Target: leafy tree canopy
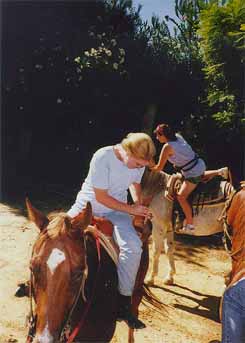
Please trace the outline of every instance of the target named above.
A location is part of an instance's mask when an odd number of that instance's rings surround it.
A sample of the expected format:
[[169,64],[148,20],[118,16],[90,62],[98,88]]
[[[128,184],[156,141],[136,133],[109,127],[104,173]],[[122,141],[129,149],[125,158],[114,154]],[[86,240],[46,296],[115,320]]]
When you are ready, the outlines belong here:
[[243,0],[229,0],[222,4],[218,1],[213,1],[201,12],[199,33],[201,37],[201,47],[205,64],[204,72],[208,83],[208,92],[207,96],[208,102],[214,113],[213,116],[220,126],[227,126],[236,130],[242,127],[245,119],[244,116],[244,67],[245,29],[244,25],[245,19],[245,4]]

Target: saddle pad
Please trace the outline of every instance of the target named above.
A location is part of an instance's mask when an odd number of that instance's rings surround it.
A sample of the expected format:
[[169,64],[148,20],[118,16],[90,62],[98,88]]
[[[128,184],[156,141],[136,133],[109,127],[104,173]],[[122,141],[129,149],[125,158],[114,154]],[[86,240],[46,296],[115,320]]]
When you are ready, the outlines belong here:
[[[215,177],[209,181],[205,183],[203,182],[199,183],[195,190],[190,194],[189,199],[190,203],[194,206],[213,204],[215,203],[224,202],[227,196],[226,188],[226,184],[230,184],[226,181],[222,181],[221,177]],[[180,188],[183,181],[181,174],[173,174],[168,181],[167,188],[165,193],[165,197],[171,201],[172,201],[176,198],[176,194]]]
[[192,193],[190,196],[190,202],[191,202],[193,206],[204,205],[206,205],[220,202],[224,202],[226,197],[225,194],[223,184],[225,182],[221,182],[222,178],[220,177],[215,177],[206,183],[201,182]]

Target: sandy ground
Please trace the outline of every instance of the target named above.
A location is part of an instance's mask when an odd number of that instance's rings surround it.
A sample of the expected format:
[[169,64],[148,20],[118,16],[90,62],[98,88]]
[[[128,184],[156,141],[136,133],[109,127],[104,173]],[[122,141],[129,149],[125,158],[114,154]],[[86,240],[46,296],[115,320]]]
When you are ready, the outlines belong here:
[[[151,287],[151,291],[158,297],[165,306],[165,310],[159,311],[155,309],[150,305],[146,306],[142,304],[140,308],[140,317],[146,324],[148,328],[135,332],[135,343],[208,343],[220,341],[221,326],[218,317],[218,305],[223,289],[223,274],[230,269],[230,261],[218,237],[208,238],[183,237],[178,236],[176,240],[176,268],[177,272],[174,286],[165,286],[160,282],[166,271],[166,261],[164,253],[160,258],[160,277],[155,287]],[[30,258],[31,248],[37,234],[37,229],[27,221],[20,208],[18,209],[0,203],[0,266],[1,270],[0,279],[0,343],[11,342],[24,343],[26,335],[25,319],[29,309],[29,303],[27,298],[17,298],[13,296],[18,282],[29,278],[28,262]],[[119,322],[112,343],[127,343],[127,325]]]

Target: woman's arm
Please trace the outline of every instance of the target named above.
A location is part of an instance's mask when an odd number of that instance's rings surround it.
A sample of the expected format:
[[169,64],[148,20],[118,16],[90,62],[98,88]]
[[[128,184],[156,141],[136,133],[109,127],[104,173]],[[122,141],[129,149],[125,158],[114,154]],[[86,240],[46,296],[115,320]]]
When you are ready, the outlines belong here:
[[126,213],[134,215],[147,216],[149,215],[149,209],[146,207],[139,204],[130,205],[126,203],[119,201],[116,199],[109,195],[107,190],[103,189],[94,188],[95,196],[97,201],[108,208],[122,212],[126,212]]
[[169,156],[173,155],[174,152],[172,147],[166,143],[163,147],[160,154],[158,163],[153,167],[152,166],[151,170],[159,172],[160,171],[164,168]]
[[141,185],[138,183],[134,183],[132,184],[131,184],[129,188],[130,192],[131,195],[134,202],[134,203],[138,204],[142,204],[141,193],[142,192]]

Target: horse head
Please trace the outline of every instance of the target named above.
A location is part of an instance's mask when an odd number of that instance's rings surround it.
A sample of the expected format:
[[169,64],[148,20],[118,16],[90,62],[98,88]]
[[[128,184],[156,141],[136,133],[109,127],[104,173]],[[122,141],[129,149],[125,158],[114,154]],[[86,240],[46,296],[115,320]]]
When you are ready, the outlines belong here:
[[53,343],[59,341],[60,336],[64,323],[74,303],[84,276],[86,279],[86,255],[84,239],[84,231],[90,223],[92,218],[92,210],[89,202],[87,206],[76,218],[72,219],[65,214],[59,214],[49,219],[43,214],[32,206],[29,200],[26,201],[29,219],[35,223],[40,230],[38,238],[34,245],[30,264],[31,274],[31,292],[35,301],[35,315],[31,313],[31,315],[35,320],[35,330],[33,343]]

